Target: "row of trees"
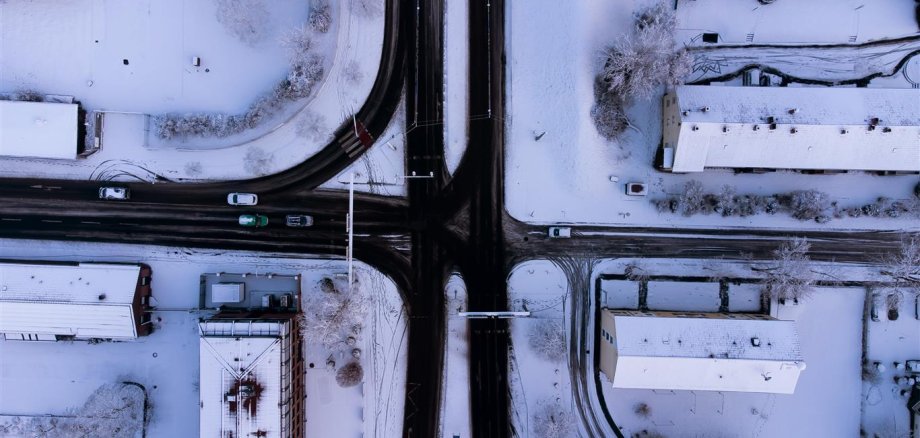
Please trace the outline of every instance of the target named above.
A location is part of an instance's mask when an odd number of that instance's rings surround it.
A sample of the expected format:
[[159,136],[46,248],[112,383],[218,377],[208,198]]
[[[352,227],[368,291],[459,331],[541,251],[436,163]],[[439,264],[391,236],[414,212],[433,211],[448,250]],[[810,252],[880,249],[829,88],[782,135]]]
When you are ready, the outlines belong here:
[[[327,276],[318,282],[319,293],[305,295],[303,306],[304,311],[300,316],[301,334],[306,341],[320,345],[331,353],[327,366],[333,369],[336,365],[333,357],[337,354],[350,356],[351,360],[336,371],[336,382],[343,387],[355,386],[363,380],[364,372],[360,362],[361,351],[358,346],[370,308],[374,301],[374,295],[358,287],[350,287]],[[355,286],[361,286],[357,280]]]
[[743,217],[760,214],[787,213],[798,220],[814,220],[820,223],[828,222],[833,218],[854,217],[886,217],[895,218],[907,215],[920,216],[920,195],[909,199],[897,200],[881,197],[872,203],[848,207],[842,207],[826,193],[814,190],[801,190],[770,195],[738,194],[735,188],[729,185],[724,185],[718,193],[705,192],[701,183],[695,179],[687,182],[679,193],[663,199],[652,200],[659,212],[677,213],[688,217],[698,214],[719,214],[726,217],[733,216]]
[[29,417],[18,417],[5,424],[0,424],[0,436],[44,437],[49,438],[93,437],[132,437],[139,436],[144,427],[145,391],[136,385],[118,383],[102,385],[90,396],[82,407],[69,409],[64,414],[57,416]]

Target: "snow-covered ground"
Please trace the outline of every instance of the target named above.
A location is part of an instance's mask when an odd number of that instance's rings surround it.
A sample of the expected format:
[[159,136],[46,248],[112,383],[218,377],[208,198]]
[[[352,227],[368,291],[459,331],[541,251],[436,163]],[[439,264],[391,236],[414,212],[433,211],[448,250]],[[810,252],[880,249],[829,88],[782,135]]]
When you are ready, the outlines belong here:
[[[0,41],[4,55],[0,64],[0,91],[8,93],[27,88],[43,93],[72,95],[90,110],[105,110],[102,150],[85,159],[70,161],[0,158],[0,173],[7,176],[38,176],[71,179],[151,179],[156,175],[175,180],[195,181],[245,178],[278,172],[305,160],[328,142],[334,129],[358,110],[369,92],[379,66],[384,25],[382,0],[363,2],[332,2],[332,26],[327,34],[313,32],[314,52],[326,58],[325,78],[309,98],[298,102],[255,130],[229,138],[180,141],[164,144],[156,138],[148,114],[195,111],[241,113],[260,96],[267,94],[287,73],[288,59],[280,40],[283,34],[305,23],[310,6],[302,2],[243,1],[242,16],[251,21],[260,38],[249,44],[234,38],[216,19],[216,2],[208,1],[192,5],[176,0],[121,5],[116,3],[75,0],[53,5],[15,0],[0,4]],[[191,66],[191,56],[201,56],[201,68]]]
[[[509,324],[511,335],[511,349],[509,355],[508,377],[511,394],[511,415],[513,424],[520,436],[573,436],[577,430],[578,415],[574,403],[569,369],[567,305],[571,305],[565,277],[557,266],[546,260],[535,260],[516,265],[508,278],[509,308],[516,311],[527,310],[531,312],[531,317],[512,319]],[[559,342],[545,348],[533,348],[532,339],[541,339],[540,333],[555,333]],[[569,432],[561,435],[550,435],[546,426],[556,420],[561,430]],[[548,413],[555,415],[552,420]]]
[[407,196],[405,155],[405,99],[397,110],[384,133],[376,142],[362,157],[332,179],[322,184],[320,188],[347,190],[350,185],[352,174],[354,174],[354,187],[356,191],[392,196]]
[[[863,427],[869,436],[902,437],[909,436],[910,417],[906,408],[908,394],[902,394],[902,391],[909,391],[910,387],[906,382],[897,383],[894,378],[909,376],[904,368],[905,360],[920,360],[920,317],[916,314],[917,297],[907,294],[902,300],[899,306],[899,318],[894,321],[888,320],[885,299],[890,290],[882,289],[875,291],[878,295],[876,302],[878,310],[879,321],[867,320],[867,332],[866,359],[870,364],[881,363],[885,368],[876,378],[863,381],[862,391],[863,401]],[[899,367],[895,367],[895,362],[900,363]]]
[[469,364],[469,343],[468,322],[467,318],[459,316],[459,312],[467,310],[467,293],[465,284],[459,274],[455,273],[449,277],[445,290],[447,306],[447,337],[445,347],[444,380],[441,416],[441,437],[448,437],[460,436],[465,437],[471,436],[471,429]]
[[[602,61],[601,50],[630,30],[633,11],[648,2],[635,1],[607,2],[598,0],[570,3],[540,0],[524,4],[512,2],[507,5],[508,111],[505,189],[508,213],[519,220],[537,224],[558,223],[695,227],[820,229],[920,229],[916,218],[878,219],[865,217],[833,219],[828,225],[800,221],[781,214],[724,218],[716,214],[690,217],[659,213],[649,201],[678,193],[688,180],[700,180],[707,192],[718,192],[725,184],[735,187],[738,193],[769,194],[808,189],[826,192],[842,206],[862,206],[881,196],[897,199],[909,198],[918,176],[878,176],[862,173],[834,175],[806,175],[794,172],[736,175],[727,171],[708,171],[694,176],[657,172],[651,164],[661,137],[661,113],[659,97],[635,104],[627,111],[634,128],[628,130],[618,145],[604,140],[597,132],[591,119],[594,77]],[[841,36],[857,34],[857,42],[885,37],[898,37],[917,32],[909,14],[914,3],[906,0],[866,3],[817,0],[787,2],[779,12],[770,11],[778,4],[757,7],[757,3],[720,0],[680,1],[677,11],[679,43],[698,45],[699,28],[724,33],[733,43],[736,34],[744,37],[756,27],[755,42],[797,43],[806,42],[849,42]],[[838,66],[837,76],[863,77],[869,73],[852,67],[862,57],[864,70],[872,70],[878,54],[853,49],[846,60],[836,56],[824,59],[826,71]],[[818,60],[822,51],[796,50],[797,57],[783,60],[783,68],[808,77],[810,67],[805,55]],[[723,60],[738,57],[749,63],[758,53],[739,49],[694,51],[694,55]],[[649,196],[626,196],[625,183],[642,182],[649,184]],[[910,78],[899,75],[879,81],[883,87],[910,88]],[[821,8],[821,22],[847,22],[846,28],[812,25],[810,11]],[[761,53],[759,61],[769,65],[777,59],[777,50]],[[738,11],[740,18],[720,13],[723,9]],[[916,69],[913,59],[906,69]]]
[[467,145],[469,120],[468,106],[469,86],[469,18],[468,2],[457,0],[445,0],[445,48],[444,52],[445,72],[444,96],[447,103],[445,109],[444,137],[445,157],[448,172],[454,173],[462,157]]
[[[0,415],[38,415],[63,413],[67,408],[79,406],[101,384],[130,379],[146,386],[153,408],[147,436],[196,436],[198,429],[198,317],[200,275],[205,272],[298,273],[302,275],[301,286],[304,295],[320,293],[315,286],[321,278],[347,271],[345,263],[338,260],[294,258],[288,255],[130,245],[17,240],[0,240],[0,258],[30,260],[142,262],[152,266],[155,333],[130,342],[91,344],[83,342],[44,342],[0,341]],[[332,372],[325,369],[327,356],[307,345],[306,360],[315,364],[315,368],[306,367],[307,396],[306,431],[310,436],[395,436],[401,432],[406,370],[405,323],[402,302],[393,282],[365,265],[358,263],[359,277],[377,298],[367,317],[375,329],[364,329],[362,362],[365,366],[364,384],[345,389],[336,385]]]
[[[626,436],[643,430],[654,431],[669,436],[772,436],[795,437],[830,436],[857,436],[860,424],[861,325],[865,292],[860,288],[820,288],[808,301],[795,306],[779,306],[776,318],[796,321],[807,369],[802,373],[793,395],[723,392],[614,389],[603,377],[605,398],[617,424]],[[644,402],[650,407],[648,415],[637,414],[635,407]],[[827,319],[832,315],[834,323],[830,324]]]
[[[862,345],[867,288],[859,286],[819,286],[810,297],[794,305],[771,304],[771,314],[778,319],[795,320],[807,369],[802,373],[794,395],[693,391],[657,391],[614,389],[602,374],[602,395],[614,420],[625,436],[643,436],[641,431],[661,433],[665,436],[777,436],[800,437],[823,436],[858,436],[860,428],[883,436],[904,436],[909,419],[902,390],[907,389],[907,383],[896,384],[893,377],[907,374],[892,364],[920,356],[920,322],[914,316],[914,300],[903,300],[898,321],[887,321],[883,306],[879,322],[868,322],[867,345]],[[569,379],[571,361],[567,361],[569,332],[568,313],[573,301],[568,298],[565,273],[547,260],[531,260],[515,266],[508,278],[510,309],[532,311],[532,316],[511,321],[513,346],[508,376],[512,386],[512,409],[515,425],[522,436],[540,436],[540,405],[549,399],[557,412],[564,412],[576,430],[582,430]],[[647,306],[653,310],[717,311],[719,307],[718,279],[740,279],[754,282],[728,281],[727,298],[730,311],[761,312],[759,279],[763,273],[751,269],[765,267],[765,263],[704,260],[621,259],[601,261],[593,270],[591,295],[597,292],[601,307],[639,308],[639,283],[622,278],[626,267],[633,264],[641,275],[650,276]],[[534,327],[545,321],[559,321],[566,333],[566,347],[561,359],[554,361],[540,355],[530,343]],[[849,264],[815,263],[812,268],[825,281],[884,281],[877,266]],[[869,360],[883,362],[888,368],[876,382],[864,382],[861,375],[863,347]],[[599,400],[592,400],[590,409],[600,414]],[[642,402],[648,404],[648,413],[635,411]],[[593,334],[584,342],[591,346]],[[595,330],[590,320],[588,334]]]

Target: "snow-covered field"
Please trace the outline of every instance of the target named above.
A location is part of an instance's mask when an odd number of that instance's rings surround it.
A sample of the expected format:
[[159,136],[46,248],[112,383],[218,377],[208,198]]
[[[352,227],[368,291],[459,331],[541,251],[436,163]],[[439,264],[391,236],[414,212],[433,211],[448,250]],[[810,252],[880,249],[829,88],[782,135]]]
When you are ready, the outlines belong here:
[[447,169],[450,173],[454,173],[466,148],[468,138],[467,133],[469,122],[468,104],[469,88],[469,19],[468,2],[457,0],[445,0],[445,48],[444,52],[445,72],[444,96],[446,101],[444,131],[445,158]]
[[470,388],[469,373],[470,368],[469,357],[469,343],[468,322],[467,318],[459,316],[459,312],[467,310],[467,293],[465,284],[459,274],[455,273],[449,277],[445,290],[447,306],[447,337],[445,347],[445,352],[443,392],[441,416],[442,422],[441,429],[443,437],[452,437],[458,435],[464,437],[471,436]]
[[[530,317],[512,319],[509,325],[511,333],[511,350],[509,354],[508,378],[511,395],[511,415],[513,425],[521,436],[573,436],[578,429],[576,408],[574,403],[569,369],[567,305],[571,305],[565,277],[557,266],[546,260],[527,261],[514,267],[508,279],[508,289],[510,308],[515,311],[526,310],[532,312]],[[561,435],[551,435],[550,429],[561,431]],[[551,345],[546,345],[546,339],[552,340]]]
[[[299,1],[267,2],[263,0],[216,0],[188,4],[178,1],[156,2],[146,1],[130,5],[84,0],[72,0],[50,7],[47,3],[15,0],[0,4],[0,40],[3,56],[0,60],[0,91],[10,93],[23,89],[73,96],[91,110],[106,110],[101,151],[85,159],[70,161],[0,158],[0,173],[9,176],[40,176],[70,179],[129,179],[152,180],[156,174],[174,180],[192,181],[247,178],[277,172],[301,162],[327,143],[334,129],[363,105],[379,66],[384,23],[382,1],[354,2],[332,2],[332,25],[327,33],[312,32],[313,52],[324,58],[325,76],[309,97],[295,102],[256,129],[226,138],[163,142],[156,138],[149,114],[192,111],[242,113],[260,96],[266,95],[287,74],[288,56],[280,40],[291,30],[304,25],[311,6]],[[231,15],[248,24],[245,41],[235,37],[216,18],[220,4],[236,5]],[[193,55],[202,58],[200,68],[191,65]]]
[[[510,2],[507,11],[508,112],[505,186],[508,212],[519,220],[539,224],[554,223],[748,228],[825,229],[919,229],[917,218],[882,219],[844,217],[823,225],[800,221],[781,214],[725,218],[718,215],[699,215],[692,217],[658,213],[649,200],[676,194],[692,178],[700,181],[707,192],[718,192],[725,184],[735,187],[738,193],[771,194],[812,188],[827,193],[842,206],[864,205],[883,195],[893,199],[909,198],[918,176],[878,176],[861,173],[834,175],[806,175],[794,172],[736,175],[727,171],[708,171],[694,176],[657,172],[651,165],[661,137],[660,95],[633,105],[627,112],[634,128],[628,129],[618,145],[604,140],[597,132],[591,119],[594,77],[602,62],[601,51],[631,28],[633,11],[649,2],[635,1],[608,2],[596,0],[572,3],[539,0],[535,2]],[[792,44],[806,42],[848,42],[853,34],[858,42],[916,34],[911,11],[915,3],[906,0],[864,3],[812,0],[762,6],[753,1],[700,0],[680,1],[676,11],[679,31],[676,37],[680,44],[699,45],[700,29],[721,33],[726,42],[743,42],[748,33],[755,32],[755,41]],[[864,56],[862,67],[868,69],[876,55],[854,49],[851,58],[841,60],[839,75],[864,76],[870,72],[853,70],[852,64]],[[809,66],[799,49],[797,58],[782,60],[784,69],[807,76]],[[649,184],[649,196],[626,196],[625,183],[642,182]],[[899,75],[879,81],[883,87],[910,88],[909,78]],[[769,65],[778,58],[776,51],[763,53],[758,61]],[[755,52],[736,50],[732,52],[749,63]],[[730,56],[717,50],[708,50],[695,55],[717,57]],[[811,19],[818,8],[821,12],[818,27]],[[832,69],[837,57],[822,60]],[[822,54],[817,48],[809,54],[816,60]],[[906,69],[916,70],[913,59]],[[732,15],[720,13],[727,10],[735,11]]]
[[[69,407],[78,407],[99,385],[129,379],[147,386],[153,408],[147,436],[195,436],[198,432],[198,308],[201,274],[206,272],[297,273],[302,275],[302,291],[305,296],[321,293],[316,286],[321,278],[345,272],[347,268],[343,261],[295,258],[286,255],[130,245],[8,240],[0,240],[0,258],[34,260],[142,262],[152,266],[155,333],[130,342],[91,344],[83,342],[44,342],[0,341],[0,415],[32,415],[61,414]],[[365,371],[363,384],[344,389],[335,384],[334,372],[325,369],[328,353],[308,344],[306,358],[315,368],[306,367],[307,396],[306,433],[312,436],[395,436],[401,432],[405,382],[405,322],[401,298],[392,282],[363,264],[358,263],[359,277],[376,299],[367,316],[374,328],[365,329],[361,338]]]

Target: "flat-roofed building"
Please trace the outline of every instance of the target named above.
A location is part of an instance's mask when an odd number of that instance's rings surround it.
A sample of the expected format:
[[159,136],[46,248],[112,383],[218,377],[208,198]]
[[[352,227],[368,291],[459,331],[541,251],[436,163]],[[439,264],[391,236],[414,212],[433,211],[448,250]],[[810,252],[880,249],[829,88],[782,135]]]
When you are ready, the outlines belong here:
[[23,340],[90,339],[126,340],[149,334],[152,329],[147,310],[149,306],[151,271],[148,265],[139,264],[7,262],[0,262],[0,333],[7,339]]
[[0,101],[0,156],[58,159],[77,159],[79,155],[84,152],[83,126],[80,107],[75,103],[35,102],[18,101]]
[[707,169],[783,169],[817,171],[869,171],[903,173],[920,173],[920,89],[786,87],[679,86],[663,97],[662,140],[662,168],[674,172],[701,172]]
[[200,322],[200,436],[228,438],[247,437],[302,437],[304,428],[304,389],[302,348],[295,313],[273,314],[244,313],[221,315]]
[[657,312],[602,309],[600,319],[600,368],[616,388],[756,392],[790,394],[794,392],[798,378],[805,365],[799,346],[798,335],[793,321],[777,320],[765,315],[744,314]]

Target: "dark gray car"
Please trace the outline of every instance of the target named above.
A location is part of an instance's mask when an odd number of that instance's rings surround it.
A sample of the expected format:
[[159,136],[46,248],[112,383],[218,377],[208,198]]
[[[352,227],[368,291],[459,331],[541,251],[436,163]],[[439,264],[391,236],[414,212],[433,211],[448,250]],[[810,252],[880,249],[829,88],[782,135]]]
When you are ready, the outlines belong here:
[[307,227],[313,225],[313,220],[312,216],[306,215],[287,215],[285,222],[287,226],[292,227]]

